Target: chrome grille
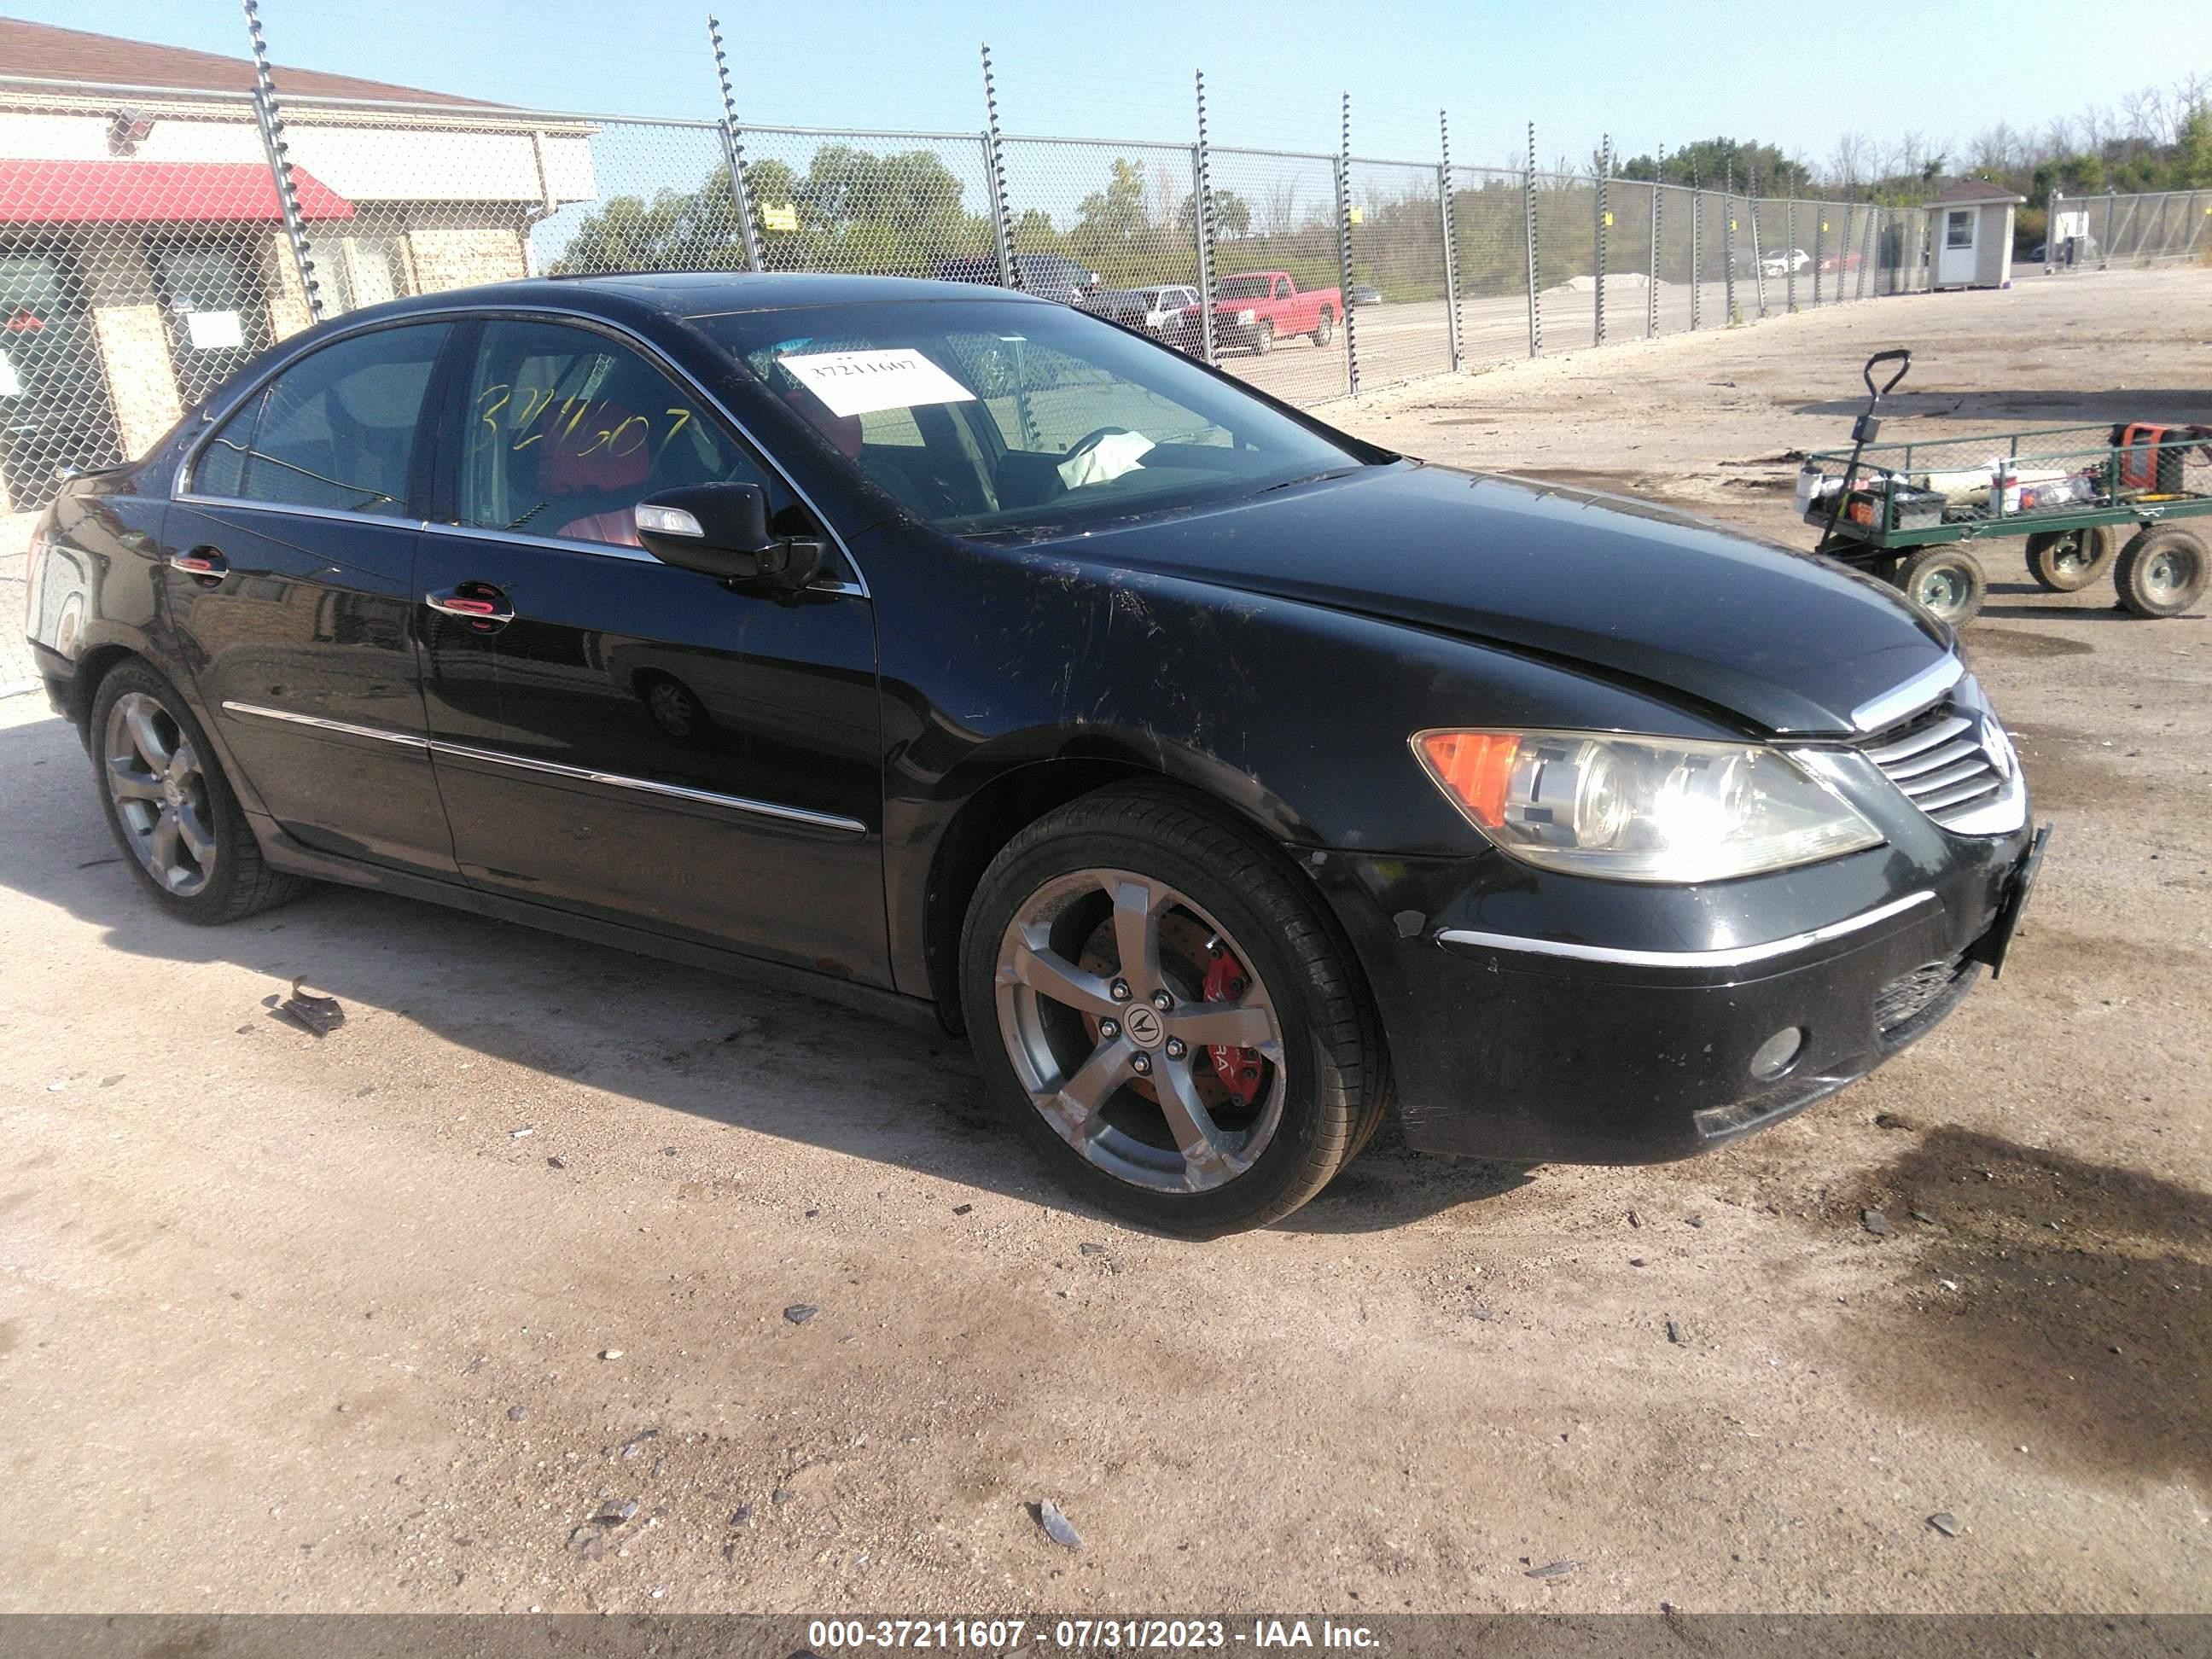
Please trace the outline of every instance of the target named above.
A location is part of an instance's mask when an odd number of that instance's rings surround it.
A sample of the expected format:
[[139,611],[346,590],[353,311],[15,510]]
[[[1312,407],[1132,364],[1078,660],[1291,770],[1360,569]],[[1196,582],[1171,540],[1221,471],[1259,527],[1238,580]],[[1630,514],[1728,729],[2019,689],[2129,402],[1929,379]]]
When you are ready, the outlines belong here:
[[1982,717],[1948,699],[1901,725],[1864,740],[1861,750],[1911,799],[1936,822],[1948,826],[1967,813],[1996,800],[2006,789],[2007,775],[1990,757]]
[[1962,968],[1961,961],[1954,960],[1926,963],[1886,983],[1876,995],[1875,1007],[1879,1030],[1887,1036],[1923,1013],[1956,980]]

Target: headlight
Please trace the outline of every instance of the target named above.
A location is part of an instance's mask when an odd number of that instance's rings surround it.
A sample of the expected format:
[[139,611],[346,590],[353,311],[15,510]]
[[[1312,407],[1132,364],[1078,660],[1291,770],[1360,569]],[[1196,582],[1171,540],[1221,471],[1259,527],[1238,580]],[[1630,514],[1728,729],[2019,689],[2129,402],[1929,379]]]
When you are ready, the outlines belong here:
[[1882,836],[1839,795],[1789,755],[1764,746],[1569,732],[1447,730],[1419,732],[1411,740],[1415,756],[1456,805],[1500,850],[1534,866],[1620,880],[1684,884],[1720,880],[1807,864],[1881,844]]
[[1249,307],[1237,312],[1236,322],[1240,325],[1249,326],[1255,323],[1256,317],[1256,312]]

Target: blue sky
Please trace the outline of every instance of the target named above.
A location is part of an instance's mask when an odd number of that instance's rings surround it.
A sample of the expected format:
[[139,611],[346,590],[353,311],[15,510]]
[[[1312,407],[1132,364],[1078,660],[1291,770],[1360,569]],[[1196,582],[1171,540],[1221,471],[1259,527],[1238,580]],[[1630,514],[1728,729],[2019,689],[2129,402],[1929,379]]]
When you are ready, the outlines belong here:
[[[1434,154],[1437,109],[1450,111],[1455,161],[1497,165],[1518,152],[1534,119],[1542,158],[1585,155],[1607,130],[1624,155],[1718,134],[1765,140],[1818,163],[1847,129],[1890,141],[1905,128],[1960,141],[2000,119],[2027,128],[2212,64],[2212,3],[2155,6],[2120,27],[2112,7],[2053,0],[1869,0],[1812,8],[1721,0],[1581,5],[1547,0],[1322,3],[1304,0],[1167,0],[1097,4],[818,0],[765,6],[721,0],[743,117],[763,123],[975,130],[982,124],[977,42],[992,43],[1006,131],[1127,139],[1188,136],[1192,68],[1206,70],[1216,142],[1322,150],[1335,148],[1340,92],[1352,94],[1355,154],[1424,160]],[[596,112],[710,117],[719,112],[699,0],[265,0],[263,15],[276,60],[505,101]],[[0,0],[2,14],[243,56],[246,34],[234,0]]]

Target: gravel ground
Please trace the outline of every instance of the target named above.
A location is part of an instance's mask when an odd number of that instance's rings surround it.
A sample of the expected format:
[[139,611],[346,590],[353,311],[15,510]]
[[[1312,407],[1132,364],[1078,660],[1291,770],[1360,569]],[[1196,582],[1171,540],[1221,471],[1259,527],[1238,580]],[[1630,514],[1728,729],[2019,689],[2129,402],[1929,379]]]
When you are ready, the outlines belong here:
[[[103,830],[74,737],[27,698],[0,707],[0,1423],[11,1501],[0,1512],[0,1609],[1512,1610],[2202,1610],[2212,1454],[2203,1364],[2212,1327],[2212,1145],[2202,1062],[2212,988],[2212,641],[2203,620],[2122,620],[2106,589],[2046,599],[2010,563],[1968,649],[2021,734],[2040,811],[2061,825],[2012,968],[1916,1050],[1828,1103],[1701,1162],[1628,1170],[1449,1164],[1382,1142],[1289,1224],[1204,1247],[1138,1235],[1069,1206],[980,1111],[963,1049],[836,1009],[372,894],[333,890],[222,932],[172,926],[142,901]],[[2143,411],[2212,419],[2212,274],[2185,270],[1899,301],[1512,368],[1333,412],[1371,436],[1431,456],[1664,495],[1799,545],[1783,452],[1844,439],[1860,358],[1899,341],[1922,354],[1905,408],[1929,431]],[[349,1021],[320,1042],[270,1014],[294,974],[340,997]],[[1049,1542],[1029,1506],[1051,1498],[1083,1534],[1079,1553]]]

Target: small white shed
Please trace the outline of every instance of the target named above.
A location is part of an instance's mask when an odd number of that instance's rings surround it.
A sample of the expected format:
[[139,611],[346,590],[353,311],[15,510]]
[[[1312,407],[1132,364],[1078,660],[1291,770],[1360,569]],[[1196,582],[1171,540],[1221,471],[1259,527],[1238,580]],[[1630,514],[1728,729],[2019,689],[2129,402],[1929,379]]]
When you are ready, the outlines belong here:
[[2026,198],[1986,179],[1960,179],[1948,185],[1928,203],[1932,252],[1930,286],[1934,289],[2002,288],[2009,286],[2015,210]]

